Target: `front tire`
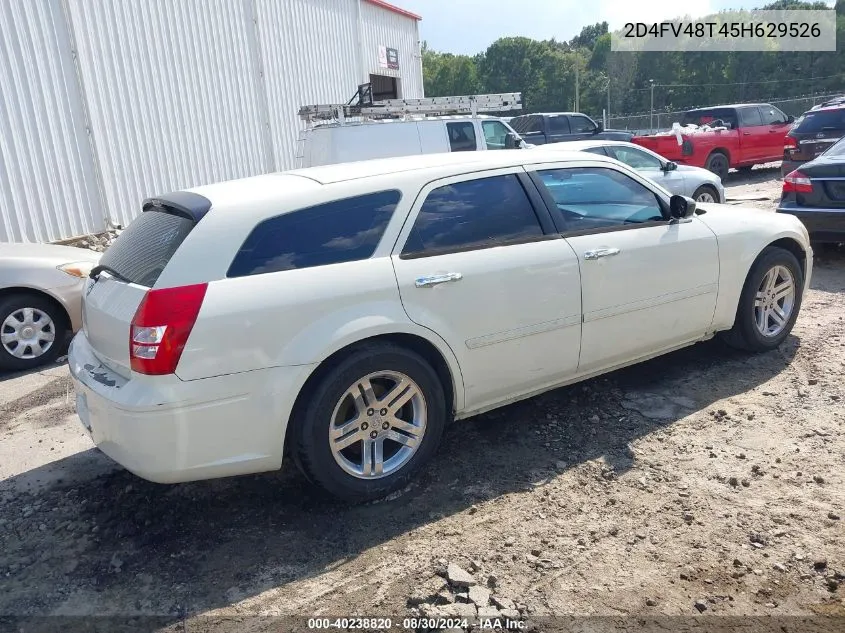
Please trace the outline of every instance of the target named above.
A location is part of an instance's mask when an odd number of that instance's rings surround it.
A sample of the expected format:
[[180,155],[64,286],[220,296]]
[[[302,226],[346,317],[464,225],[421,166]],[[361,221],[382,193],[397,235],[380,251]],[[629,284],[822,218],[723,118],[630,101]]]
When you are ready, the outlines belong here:
[[54,303],[45,297],[28,293],[22,293],[9,296],[0,301],[0,370],[13,371],[24,371],[53,362],[62,351],[67,340],[67,317]]
[[777,348],[791,332],[799,312],[803,296],[804,277],[799,262],[792,253],[782,248],[770,246],[764,249],[749,271],[740,298],[734,325],[731,330],[723,334],[723,340],[731,346],[748,351],[763,352]]
[[292,449],[297,466],[309,480],[340,499],[351,502],[361,502],[380,498],[404,487],[433,456],[441,439],[447,415],[444,390],[434,369],[416,353],[393,344],[370,344],[358,348],[325,374],[305,396],[292,421]]
[[692,197],[696,202],[707,203],[717,203],[721,201],[717,190],[712,185],[702,185],[695,190]]

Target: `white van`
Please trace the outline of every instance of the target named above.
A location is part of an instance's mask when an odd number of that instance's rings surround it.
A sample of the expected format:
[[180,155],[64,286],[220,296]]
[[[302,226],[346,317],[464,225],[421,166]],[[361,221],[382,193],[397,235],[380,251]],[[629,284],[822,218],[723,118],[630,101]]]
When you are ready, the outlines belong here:
[[519,135],[506,123],[497,117],[479,115],[475,117],[461,116],[402,120],[390,119],[386,120],[321,124],[303,131],[299,139],[300,147],[298,167],[308,167],[372,159],[434,153],[520,148],[525,145]]

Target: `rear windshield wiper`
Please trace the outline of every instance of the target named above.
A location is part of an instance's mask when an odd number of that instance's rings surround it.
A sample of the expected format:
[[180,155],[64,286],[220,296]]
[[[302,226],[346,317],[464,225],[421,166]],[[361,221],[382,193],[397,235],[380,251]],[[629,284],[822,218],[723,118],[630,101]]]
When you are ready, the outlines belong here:
[[118,280],[127,283],[132,283],[129,279],[107,265],[100,264],[91,269],[89,277],[96,280],[99,277],[100,273],[105,271]]

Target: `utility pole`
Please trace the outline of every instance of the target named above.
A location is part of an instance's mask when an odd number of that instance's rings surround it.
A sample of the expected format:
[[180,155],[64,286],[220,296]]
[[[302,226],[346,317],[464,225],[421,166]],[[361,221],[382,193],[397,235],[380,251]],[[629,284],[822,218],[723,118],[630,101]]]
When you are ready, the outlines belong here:
[[654,89],[655,85],[653,79],[649,79],[651,92],[650,120],[650,129],[651,133],[654,133]]
[[580,113],[580,108],[579,77],[579,65],[576,60],[575,71],[575,111]]

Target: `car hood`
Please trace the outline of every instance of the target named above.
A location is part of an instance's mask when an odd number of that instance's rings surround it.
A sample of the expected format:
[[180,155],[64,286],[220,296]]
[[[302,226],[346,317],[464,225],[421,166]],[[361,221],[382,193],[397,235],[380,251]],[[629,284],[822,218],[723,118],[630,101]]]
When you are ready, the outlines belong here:
[[676,172],[677,171],[685,174],[694,175],[706,181],[715,183],[717,182],[721,183],[721,181],[717,175],[710,171],[704,168],[694,166],[677,164]]
[[54,266],[75,262],[98,262],[101,254],[87,249],[61,245],[34,243],[0,243],[0,262],[11,260],[19,262],[23,260]]

